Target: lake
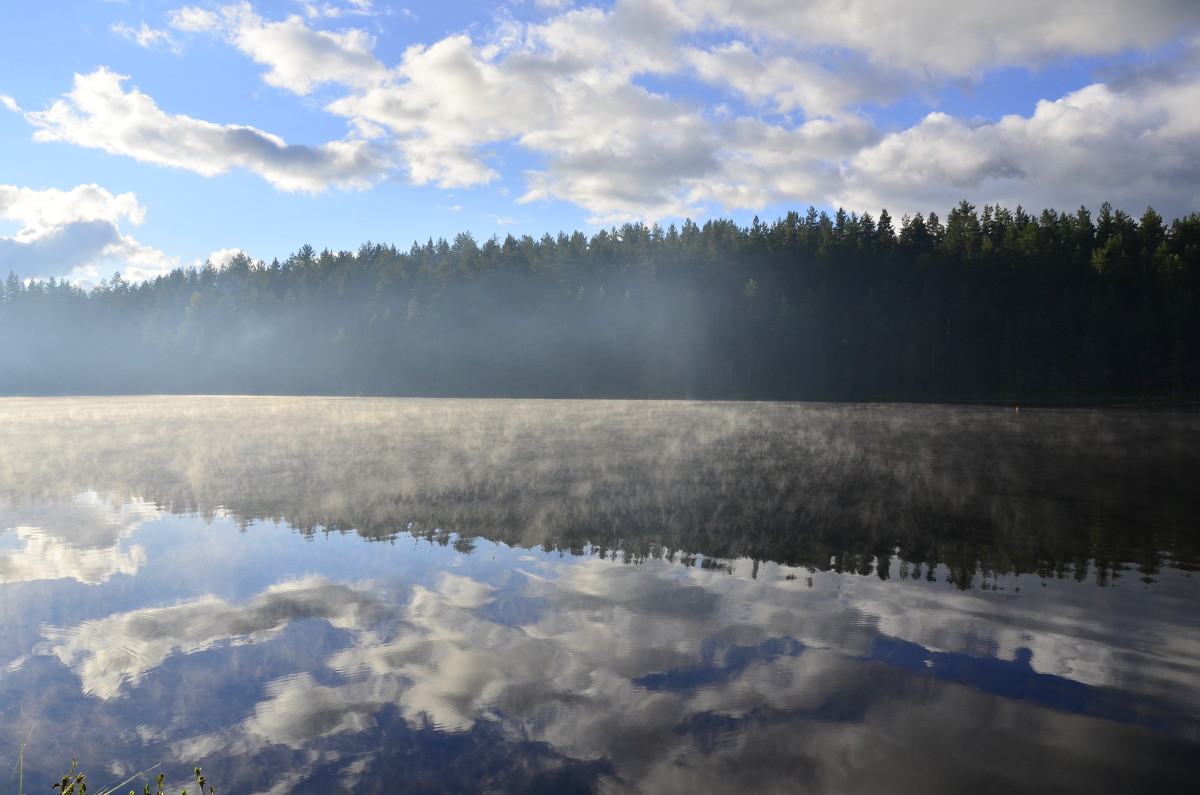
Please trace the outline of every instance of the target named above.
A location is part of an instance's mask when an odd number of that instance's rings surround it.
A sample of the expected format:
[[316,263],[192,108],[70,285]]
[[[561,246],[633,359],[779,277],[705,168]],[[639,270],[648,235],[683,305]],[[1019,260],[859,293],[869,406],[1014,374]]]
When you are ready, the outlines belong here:
[[76,756],[93,790],[156,766],[180,787],[197,764],[221,793],[442,792],[690,792],[915,793],[1191,791],[1200,768],[1200,415],[1185,413],[911,405],[220,397],[0,398],[0,761],[27,792],[46,792]]

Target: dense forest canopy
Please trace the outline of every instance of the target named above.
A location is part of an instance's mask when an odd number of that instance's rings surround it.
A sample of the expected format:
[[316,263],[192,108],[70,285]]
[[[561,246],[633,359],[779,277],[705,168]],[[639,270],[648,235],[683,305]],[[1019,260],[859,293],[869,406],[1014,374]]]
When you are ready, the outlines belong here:
[[1200,214],[1168,222],[1150,208],[1137,219],[1105,204],[1095,219],[1085,207],[1073,213],[973,206],[964,200],[942,219],[934,212],[894,220],[887,214],[793,212],[771,224],[715,220],[667,227],[628,224],[587,237],[580,232],[478,241],[467,233],[402,249],[367,242],[356,252],[315,251],[310,245],[269,264],[239,254],[225,267],[182,268],[139,285],[116,276],[88,292],[58,280],[24,282],[13,272],[0,289],[0,394],[229,393],[768,399],[937,400],[1200,396]]

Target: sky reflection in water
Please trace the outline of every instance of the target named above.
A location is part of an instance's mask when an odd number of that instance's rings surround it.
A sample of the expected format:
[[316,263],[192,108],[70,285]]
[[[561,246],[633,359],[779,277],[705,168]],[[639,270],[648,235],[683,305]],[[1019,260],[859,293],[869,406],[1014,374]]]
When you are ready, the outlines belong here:
[[[1146,525],[1114,532],[1119,540],[1172,527],[1176,541],[1153,561],[1062,568],[1010,549],[1008,571],[979,566],[964,587],[961,556],[945,564],[894,550],[949,549],[951,542],[911,535],[928,506],[976,510],[973,547],[1000,561],[1014,527],[1037,516],[1061,519],[1039,549],[1047,562],[1078,557],[1077,525],[1095,546],[1116,544],[1091,496],[1125,489],[1075,474],[1047,500],[1014,463],[1030,459],[968,456],[972,434],[1010,419],[983,410],[738,406],[712,407],[391,401],[166,400],[153,405],[115,401],[4,401],[7,504],[0,512],[0,756],[11,765],[24,739],[26,780],[50,780],[76,755],[97,785],[164,761],[172,775],[199,763],[224,792],[267,792],[404,791],[797,791],[801,792],[1118,791],[1180,788],[1200,771],[1200,632],[1198,579],[1189,572],[1189,502],[1156,503]],[[687,504],[714,510],[729,524],[762,518],[782,545],[773,557],[727,557],[673,543],[687,537],[664,507]],[[851,510],[885,511],[875,496],[847,505],[844,481],[914,467],[924,455],[922,421],[933,441],[962,443],[908,481],[922,497],[885,510],[900,532],[887,559],[869,554],[888,536],[871,518],[847,522]],[[1080,438],[1136,447],[1126,420],[1066,414],[1045,427],[1081,420]],[[846,531],[847,543],[819,567],[800,562],[823,547],[789,524],[799,517]],[[975,472],[976,482],[939,492],[939,465]],[[765,485],[762,459],[791,448],[798,463],[783,460]],[[1194,418],[1166,418],[1171,435],[1195,433]],[[522,478],[542,502],[526,504],[510,492]],[[760,506],[721,507],[738,491],[759,497]],[[624,522],[611,522],[572,526],[589,509]],[[708,497],[670,492],[707,477]],[[537,522],[559,522],[558,546],[527,543],[557,532]],[[295,432],[259,455],[270,435],[289,425]],[[604,502],[614,493],[632,493],[629,509]],[[893,480],[879,484],[886,498],[905,492]],[[817,446],[841,429],[840,449]],[[452,518],[434,525],[429,505]],[[757,461],[735,463],[748,445]],[[769,425],[788,443],[764,439]],[[1092,474],[1112,465],[1102,454]],[[621,481],[632,469],[644,484]]]

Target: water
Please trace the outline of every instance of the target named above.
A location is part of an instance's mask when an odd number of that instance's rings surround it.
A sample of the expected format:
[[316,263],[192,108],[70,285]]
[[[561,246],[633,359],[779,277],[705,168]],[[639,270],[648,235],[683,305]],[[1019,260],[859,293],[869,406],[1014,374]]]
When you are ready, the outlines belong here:
[[22,764],[26,792],[46,791],[76,756],[94,788],[158,765],[181,787],[194,764],[224,793],[435,792],[1113,792],[1189,790],[1200,770],[1200,579],[1196,574],[1200,521],[1200,419],[1195,415],[919,406],[166,397],[162,398],[0,399],[0,759],[6,772]]

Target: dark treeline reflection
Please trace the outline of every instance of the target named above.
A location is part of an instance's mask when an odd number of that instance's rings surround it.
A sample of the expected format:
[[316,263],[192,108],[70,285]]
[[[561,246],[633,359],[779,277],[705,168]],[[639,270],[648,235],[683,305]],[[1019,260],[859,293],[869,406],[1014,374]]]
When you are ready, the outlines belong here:
[[383,541],[411,533],[470,552],[477,538],[574,554],[601,554],[636,563],[649,557],[766,560],[878,577],[945,577],[962,589],[1011,572],[1109,582],[1122,576],[1152,580],[1162,565],[1195,569],[1200,512],[1200,422],[1195,415],[1075,410],[1020,411],[939,406],[696,403],[678,402],[209,397],[0,399],[0,496],[15,504],[94,491],[139,498],[180,513],[232,513],[241,521],[283,521],[304,533],[343,532]]
[[962,203],[941,220],[935,213],[903,218],[810,211],[744,228],[723,220],[665,228],[630,224],[588,237],[580,233],[477,241],[467,233],[403,250],[365,242],[357,252],[318,252],[309,246],[270,264],[239,255],[226,268],[185,268],[140,285],[116,277],[89,293],[55,280],[25,284],[13,273],[0,290],[0,392],[12,394],[177,393],[321,394],[490,397],[607,397],[733,399],[930,399],[994,397],[1195,396],[1200,392],[1200,215],[1167,222],[1150,208],[1137,219],[1119,210],[1029,213]]

